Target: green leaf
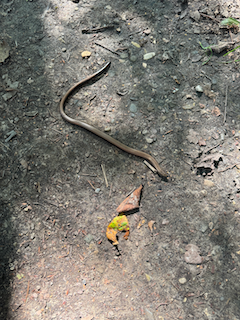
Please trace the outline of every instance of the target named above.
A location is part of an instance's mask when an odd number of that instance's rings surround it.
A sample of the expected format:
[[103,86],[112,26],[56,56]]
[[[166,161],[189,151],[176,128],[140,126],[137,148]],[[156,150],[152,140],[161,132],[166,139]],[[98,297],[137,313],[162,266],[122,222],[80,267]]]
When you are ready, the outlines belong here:
[[221,20],[221,25],[233,26],[234,25],[238,26],[240,23],[240,21],[237,20],[233,18],[228,18],[224,19],[222,22]]

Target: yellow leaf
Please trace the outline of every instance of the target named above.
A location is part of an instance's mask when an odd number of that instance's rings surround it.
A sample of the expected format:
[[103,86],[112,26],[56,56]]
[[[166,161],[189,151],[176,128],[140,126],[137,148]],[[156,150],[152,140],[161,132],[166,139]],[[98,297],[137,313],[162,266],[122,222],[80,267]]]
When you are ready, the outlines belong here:
[[87,58],[91,56],[91,52],[89,51],[83,51],[81,54],[83,58]]
[[152,277],[149,275],[145,273],[145,274],[147,281],[151,281]]
[[137,43],[132,41],[131,44],[136,47],[138,48],[142,47]]

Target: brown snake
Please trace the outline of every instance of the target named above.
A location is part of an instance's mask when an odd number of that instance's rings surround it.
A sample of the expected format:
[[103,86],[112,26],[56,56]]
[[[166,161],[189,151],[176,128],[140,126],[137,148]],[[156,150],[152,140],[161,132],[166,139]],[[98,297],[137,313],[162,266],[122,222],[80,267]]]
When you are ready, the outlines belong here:
[[61,100],[60,105],[60,111],[62,118],[72,124],[77,125],[91,132],[112,144],[126,152],[145,159],[149,161],[155,168],[160,176],[167,177],[168,175],[159,165],[157,161],[150,155],[146,153],[132,148],[125,145],[112,137],[92,126],[86,123],[72,118],[67,115],[64,110],[64,105],[67,99],[73,92],[76,88],[80,88],[86,85],[87,83],[92,82],[98,78],[109,69],[111,62],[108,62],[105,66],[95,73],[89,76],[81,81],[77,83],[68,90]]

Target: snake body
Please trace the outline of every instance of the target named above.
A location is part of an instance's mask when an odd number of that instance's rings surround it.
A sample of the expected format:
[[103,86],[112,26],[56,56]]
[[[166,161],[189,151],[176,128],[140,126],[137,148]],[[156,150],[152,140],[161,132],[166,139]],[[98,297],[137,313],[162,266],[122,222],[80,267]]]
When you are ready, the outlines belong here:
[[77,83],[68,90],[61,100],[60,105],[60,112],[63,119],[70,123],[81,127],[91,132],[105,140],[114,145],[120,149],[128,153],[142,158],[150,162],[155,168],[160,176],[167,177],[168,175],[159,165],[155,158],[148,154],[144,152],[129,147],[110,136],[94,127],[86,123],[72,118],[67,115],[64,110],[64,105],[67,99],[73,92],[76,88],[80,88],[93,81],[96,80],[104,73],[109,69],[111,62],[109,62],[104,66],[100,70]]

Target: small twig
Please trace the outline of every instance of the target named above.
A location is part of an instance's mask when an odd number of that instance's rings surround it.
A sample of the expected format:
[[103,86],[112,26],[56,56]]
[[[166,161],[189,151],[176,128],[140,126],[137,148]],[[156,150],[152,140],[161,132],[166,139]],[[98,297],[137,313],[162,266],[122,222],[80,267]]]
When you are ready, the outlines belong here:
[[211,147],[204,151],[205,155],[206,154],[212,150],[212,149],[217,148],[220,144],[219,142],[218,144],[212,147]]
[[145,160],[143,161],[146,166],[154,173],[158,172],[157,171],[156,169]]
[[93,189],[94,190],[95,190],[94,186],[92,184],[89,180],[87,180],[90,185]]
[[103,115],[105,118],[106,113],[112,99],[112,96],[109,100],[109,101],[105,109],[104,115]]
[[158,304],[158,306],[156,307],[156,311],[159,307],[159,306],[166,305],[170,304],[168,303],[162,303]]
[[226,121],[226,115],[227,111],[225,110],[227,110],[227,106],[228,92],[228,84],[226,87],[225,102],[224,116],[223,123],[227,122]]
[[103,173],[104,178],[107,189],[108,187],[108,181],[106,176],[105,165],[103,164],[101,164],[101,166]]
[[229,166],[226,168],[218,171],[218,173],[227,171],[227,170],[231,169],[240,164],[240,163],[236,163],[233,165]]
[[26,296],[24,302],[25,303],[26,303],[29,292],[30,281],[28,281],[28,284]]
[[112,187],[112,182],[110,185],[109,198],[111,197]]
[[119,53],[116,52],[111,50],[111,49],[108,48],[96,42],[95,43],[95,44],[101,47],[110,52],[119,56],[120,56]]
[[206,17],[219,23],[221,22],[215,18],[212,17],[203,13],[200,13],[201,16]]
[[89,29],[84,29],[82,30],[82,34],[88,34],[102,32],[109,29],[114,29],[114,25],[110,25],[108,26],[95,28]]

